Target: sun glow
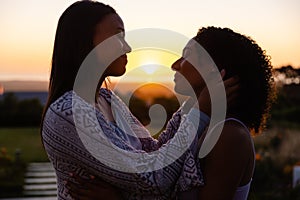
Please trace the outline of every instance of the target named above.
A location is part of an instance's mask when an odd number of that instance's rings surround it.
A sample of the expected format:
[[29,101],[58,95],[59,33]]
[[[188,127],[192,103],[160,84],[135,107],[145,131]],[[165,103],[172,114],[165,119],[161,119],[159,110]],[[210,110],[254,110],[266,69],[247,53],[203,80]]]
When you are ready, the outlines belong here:
[[126,67],[126,72],[123,76],[119,77],[111,77],[112,82],[120,82],[118,81],[133,82],[173,82],[174,71],[171,70],[171,66],[180,56],[169,52],[156,49],[144,49],[142,50],[135,50],[127,54],[128,58],[128,63]]
[[0,85],[0,94],[1,96],[4,92],[4,87]]
[[173,75],[173,73],[170,67],[171,66],[173,62],[177,60],[179,56],[168,52],[155,49],[147,49],[143,50],[140,50],[134,51],[128,54],[128,61],[127,68],[129,73],[132,70],[136,70],[136,72],[135,77],[131,78],[137,80],[141,81],[145,81],[145,78],[149,78],[149,77],[153,78],[150,80],[156,79],[154,80],[161,78],[166,81],[166,77],[174,76]]
[[152,63],[150,64],[144,64],[142,67],[143,71],[145,71],[148,75],[152,75],[153,74],[157,71],[159,67],[158,68],[157,64]]

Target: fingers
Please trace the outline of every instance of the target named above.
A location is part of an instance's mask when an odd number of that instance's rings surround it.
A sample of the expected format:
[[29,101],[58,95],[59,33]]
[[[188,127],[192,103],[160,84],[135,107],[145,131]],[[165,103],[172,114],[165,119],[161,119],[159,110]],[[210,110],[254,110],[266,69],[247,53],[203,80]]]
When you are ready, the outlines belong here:
[[240,85],[237,83],[231,86],[228,86],[225,88],[227,96],[229,96],[233,94],[238,92],[240,88]]
[[69,192],[71,196],[75,199],[96,199],[94,200],[99,199],[99,191],[102,195],[113,196],[117,197],[113,199],[119,199],[117,194],[115,194],[116,189],[111,185],[92,175],[90,175],[87,177],[82,177],[80,176],[76,173],[69,173],[70,177],[72,177],[72,181],[67,181],[65,185]]
[[66,189],[67,187],[68,192],[74,200],[75,199],[83,199],[87,196],[87,192],[86,188],[83,187],[70,181],[67,181],[65,185]]
[[220,74],[222,78],[223,80],[224,78],[226,74],[226,73],[225,69],[222,69],[220,73]]
[[80,185],[85,185],[85,187],[93,189],[100,188],[104,188],[102,189],[109,188],[109,184],[97,178],[93,175],[89,175],[89,178],[80,177],[78,174],[74,173],[70,173],[70,176],[75,179],[73,180],[76,182]]
[[78,200],[91,200],[91,199],[95,200],[100,199],[106,199],[117,200],[121,199],[117,190],[111,186],[110,187],[106,187],[104,188],[97,185],[94,186],[87,182],[87,183],[83,185],[79,185],[78,183],[70,182],[72,181],[68,181],[65,183],[65,187],[67,188],[69,194],[73,199]]
[[[235,105],[236,105],[239,94],[240,85],[238,79],[236,78],[230,78],[231,80],[228,79],[228,83],[227,81],[225,88],[226,92],[227,104],[230,108],[231,107]],[[225,82],[224,83],[225,85]]]
[[224,83],[225,88],[228,87],[230,87],[239,83],[239,78],[236,76],[232,77],[230,77],[230,78],[225,80]]
[[91,186],[90,184],[80,185],[70,181],[67,181],[65,185],[65,186],[67,189],[69,194],[73,199],[77,200],[88,200],[92,199],[97,200],[95,199],[100,199],[99,194],[98,192],[101,191],[101,193],[105,193],[106,191],[106,189],[93,187],[89,187]]

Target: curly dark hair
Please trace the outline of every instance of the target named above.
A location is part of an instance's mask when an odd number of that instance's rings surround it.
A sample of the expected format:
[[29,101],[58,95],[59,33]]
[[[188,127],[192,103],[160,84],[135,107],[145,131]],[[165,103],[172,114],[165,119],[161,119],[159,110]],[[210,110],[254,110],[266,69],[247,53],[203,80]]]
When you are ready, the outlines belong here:
[[225,79],[236,75],[240,78],[240,84],[241,88],[239,92],[240,93],[236,103],[233,107],[228,109],[228,114],[232,114],[241,120],[256,134],[261,132],[265,128],[266,122],[269,116],[269,112],[272,104],[275,98],[275,91],[272,67],[269,56],[249,37],[235,32],[228,28],[210,27],[206,27],[200,29],[194,38],[211,56],[219,70],[224,69],[226,70],[226,74]]

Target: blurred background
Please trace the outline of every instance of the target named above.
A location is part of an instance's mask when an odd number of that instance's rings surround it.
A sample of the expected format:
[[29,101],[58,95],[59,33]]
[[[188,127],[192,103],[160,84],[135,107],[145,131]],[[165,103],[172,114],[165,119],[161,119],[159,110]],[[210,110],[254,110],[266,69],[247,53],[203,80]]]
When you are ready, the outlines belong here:
[[[235,31],[251,36],[268,54],[274,67],[274,74],[278,96],[271,113],[271,118],[268,122],[267,129],[260,135],[254,137],[256,152],[256,167],[249,199],[294,199],[300,199],[300,177],[300,106],[300,56],[299,52],[300,40],[300,1],[296,0],[266,0],[262,1],[256,0],[242,2],[235,0],[224,1],[218,0],[154,1],[136,0],[127,1],[115,0],[104,0],[103,2],[114,7],[123,20],[127,31],[143,28],[157,28],[168,29],[179,33],[189,38],[193,37],[202,26],[213,26],[228,27]],[[53,44],[58,19],[64,10],[75,1],[71,0],[29,0],[25,1],[17,0],[1,0],[0,5],[0,154],[0,198],[17,197],[55,197],[55,175],[42,146],[39,131],[41,116],[47,97],[48,80],[50,69]],[[145,125],[149,125],[152,119],[154,126],[149,127],[153,133],[159,132],[161,127],[155,129],[155,117],[150,117],[148,112],[152,105],[159,104],[164,107],[168,119],[173,115],[182,100],[174,95],[172,79],[174,74],[169,68],[171,63],[181,56],[162,51],[148,50],[132,52],[128,56],[128,63],[127,72],[130,72],[130,79],[112,78],[110,87],[113,89],[118,82],[115,92],[119,94],[122,99],[129,102],[129,108],[141,121]],[[141,85],[136,91],[132,91],[137,85]]]

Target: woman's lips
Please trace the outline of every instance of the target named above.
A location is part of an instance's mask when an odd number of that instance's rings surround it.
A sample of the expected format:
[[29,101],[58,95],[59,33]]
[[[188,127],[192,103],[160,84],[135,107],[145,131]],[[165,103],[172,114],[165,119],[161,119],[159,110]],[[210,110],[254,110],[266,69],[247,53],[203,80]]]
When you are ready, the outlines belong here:
[[126,54],[119,57],[122,58],[127,65],[128,60],[127,59],[127,55]]
[[174,82],[178,81],[180,79],[180,75],[176,73],[175,72],[174,78]]
[[123,58],[127,60],[127,55],[125,54],[121,56]]

